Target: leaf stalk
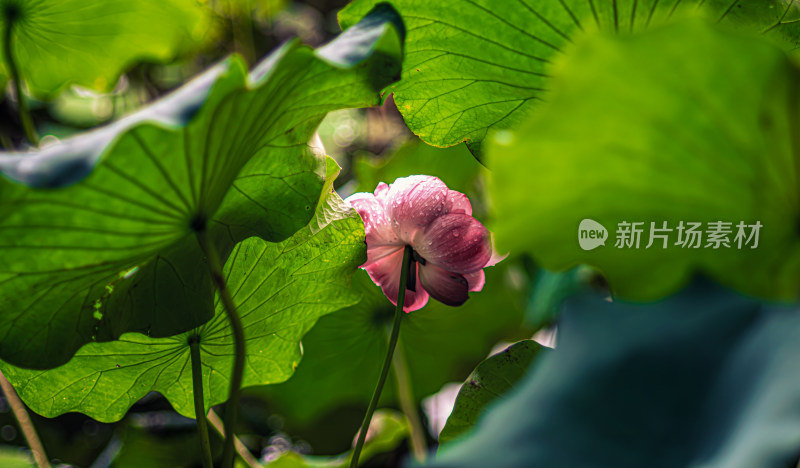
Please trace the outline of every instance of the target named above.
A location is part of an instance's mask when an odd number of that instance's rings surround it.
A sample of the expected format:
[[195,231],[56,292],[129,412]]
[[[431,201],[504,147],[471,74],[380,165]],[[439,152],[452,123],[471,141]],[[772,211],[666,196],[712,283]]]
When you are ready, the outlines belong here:
[[225,414],[225,439],[223,449],[222,468],[233,468],[235,450],[234,441],[235,435],[234,430],[237,418],[246,356],[245,339],[243,326],[224,277],[219,256],[215,247],[204,230],[197,233],[198,240],[207,257],[211,275],[217,289],[233,333],[234,345],[234,358],[229,397]]
[[22,91],[22,80],[14,57],[13,50],[12,40],[15,18],[6,18],[6,23],[3,46],[3,51],[5,60],[14,89],[17,101],[17,108],[20,122],[28,142],[38,147],[39,141],[32,118],[30,114],[27,101]]
[[[240,459],[250,468],[263,468],[262,466],[249,451],[247,447],[243,444],[239,438],[234,436],[235,449]],[[220,436],[224,436],[225,428],[222,421],[213,409],[210,409],[208,413],[208,421]]]
[[0,386],[8,402],[24,436],[33,454],[34,459],[38,468],[51,468],[51,466],[44,448],[27,411],[24,405],[13,387],[4,375],[0,371]]
[[201,457],[204,468],[213,468],[213,462],[204,402],[204,397],[202,367],[199,338],[198,336],[193,336],[189,339],[192,374],[194,407],[201,447]]

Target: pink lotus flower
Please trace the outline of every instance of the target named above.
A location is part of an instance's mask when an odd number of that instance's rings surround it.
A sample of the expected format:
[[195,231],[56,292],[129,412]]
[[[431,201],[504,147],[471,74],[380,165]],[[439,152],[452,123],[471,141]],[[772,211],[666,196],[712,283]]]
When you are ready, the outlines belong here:
[[365,223],[368,260],[362,266],[391,302],[396,305],[405,246],[411,246],[414,253],[413,277],[418,279],[415,290],[407,289],[403,309],[407,312],[418,310],[427,303],[429,296],[447,305],[455,306],[463,304],[468,298],[468,291],[480,291],[485,283],[483,268],[494,264],[490,235],[487,229],[473,217],[471,204],[464,194],[451,190],[437,177],[416,175],[397,179],[391,186],[381,182],[373,193],[355,193],[346,200],[358,211]]

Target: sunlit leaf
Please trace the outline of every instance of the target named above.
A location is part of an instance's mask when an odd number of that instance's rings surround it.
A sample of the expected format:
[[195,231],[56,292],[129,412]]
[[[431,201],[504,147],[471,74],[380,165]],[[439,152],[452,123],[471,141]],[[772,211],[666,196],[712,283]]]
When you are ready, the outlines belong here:
[[124,332],[140,331],[159,338],[191,330],[213,316],[213,285],[195,234],[205,232],[225,259],[235,243],[253,235],[272,242],[283,241],[311,219],[325,178],[322,157],[311,152],[307,144],[319,120],[331,109],[368,106],[379,102],[376,91],[396,76],[401,47],[392,22],[397,16],[386,7],[375,12],[333,42],[316,51],[291,41],[260,64],[248,77],[242,60],[233,56],[167,98],[115,124],[31,153],[0,154],[0,171],[8,178],[0,181],[0,358],[18,366],[43,368],[63,364],[84,343],[114,339]]
[[[493,167],[491,190],[496,221],[493,225],[499,248],[514,252],[529,251],[547,269],[566,270],[582,262],[596,267],[606,276],[615,295],[638,300],[656,299],[677,290],[695,270],[704,271],[728,286],[752,295],[789,300],[796,298],[800,281],[800,238],[797,227],[798,211],[798,71],[780,50],[762,41],[722,32],[698,20],[689,20],[626,38],[599,35],[581,42],[569,58],[560,63],[549,103],[518,131],[498,134],[489,155]],[[584,251],[578,243],[578,228],[583,219],[593,219],[609,230],[606,244]],[[728,247],[710,242],[711,222],[729,222]],[[640,242],[623,244],[620,224],[639,222]],[[680,224],[698,223],[699,244],[684,232],[682,242],[678,245]],[[752,233],[758,231],[757,247]]]
[[[312,222],[286,241],[275,244],[254,237],[237,244],[223,270],[244,326],[247,353],[243,386],[283,382],[293,373],[301,358],[300,340],[319,317],[357,302],[360,297],[350,287],[350,276],[365,259],[364,228],[360,217],[334,193],[330,192],[318,209]],[[86,344],[66,365],[46,371],[20,369],[1,363],[0,367],[29,407],[40,414],[50,417],[73,411],[81,412],[99,421],[116,421],[125,415],[130,406],[151,391],[161,392],[179,413],[186,416],[194,415],[189,341],[198,339],[203,371],[204,396],[207,408],[227,400],[234,350],[232,333],[221,303],[217,300],[217,310],[213,319],[195,330],[169,338],[152,338],[136,333],[123,334],[118,341]]]
[[[38,96],[50,96],[66,86],[73,84],[101,91],[112,89],[120,76],[127,68],[139,61],[167,61],[201,46],[212,27],[210,12],[195,0],[111,0],[95,1],[73,0],[0,0],[0,32],[12,25],[12,51],[20,73],[32,93]],[[0,39],[0,46],[3,46],[4,34]]]
[[439,436],[439,443],[443,445],[470,431],[476,423],[479,417],[489,404],[504,397],[523,376],[532,362],[543,347],[533,340],[525,340],[514,344],[503,351],[488,358],[478,365],[467,379],[459,392],[453,409]]
[[[402,81],[386,90],[393,92],[398,107],[412,131],[433,146],[450,146],[465,141],[473,152],[480,155],[482,143],[489,129],[515,128],[546,98],[545,91],[550,88],[550,64],[565,53],[573,39],[584,32],[598,29],[625,34],[663,23],[672,18],[706,12],[713,21],[720,21],[724,25],[758,33],[765,31],[788,49],[798,47],[800,9],[791,0],[506,0],[456,0],[447,2],[424,0],[389,0],[400,13],[406,25],[407,39]],[[351,25],[376,4],[385,0],[355,0],[339,15],[342,26]],[[580,74],[589,76],[590,72],[583,70]]]

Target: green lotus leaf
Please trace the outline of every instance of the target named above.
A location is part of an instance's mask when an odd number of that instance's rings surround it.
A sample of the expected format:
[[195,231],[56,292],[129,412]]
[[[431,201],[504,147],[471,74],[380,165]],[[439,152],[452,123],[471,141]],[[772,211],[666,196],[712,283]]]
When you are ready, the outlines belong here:
[[315,51],[291,41],[262,62],[248,76],[243,61],[235,56],[218,65],[162,101],[109,126],[36,151],[0,155],[0,223],[0,358],[19,367],[48,368],[65,363],[83,343],[112,340],[127,332],[143,332],[156,339],[192,330],[212,317],[214,288],[196,235],[204,232],[220,253],[223,263],[236,243],[253,235],[274,243],[284,240],[310,221],[325,179],[323,157],[312,152],[307,144],[321,118],[331,109],[376,105],[379,90],[398,74],[401,44],[394,25],[398,18],[390,8],[381,8],[329,44]]
[[[550,64],[567,51],[571,43],[585,31],[600,30],[626,35],[683,16],[703,13],[729,27],[763,33],[779,42],[787,49],[798,48],[800,10],[791,0],[528,0],[457,0],[449,2],[422,0],[389,0],[403,18],[407,30],[406,51],[402,81],[388,88],[410,129],[427,143],[437,146],[451,146],[464,141],[475,155],[481,157],[481,144],[489,129],[505,129],[517,127],[543,101],[550,86]],[[385,0],[355,0],[338,16],[343,27],[352,24],[376,4]],[[581,74],[589,76],[590,71],[582,70]]]
[[525,340],[514,344],[503,351],[492,356],[480,363],[467,379],[459,392],[453,409],[439,436],[440,447],[470,431],[473,427],[484,410],[493,402],[502,399],[525,374],[530,365],[543,347],[533,340]]
[[[285,381],[294,371],[302,356],[300,340],[321,316],[358,302],[359,296],[350,287],[350,276],[365,259],[364,226],[356,212],[329,189],[310,223],[284,242],[274,244],[253,236],[237,245],[225,265],[224,273],[244,327],[247,353],[243,386],[261,385]],[[76,410],[102,422],[120,420],[132,405],[151,391],[158,391],[168,399],[179,414],[194,417],[190,347],[191,340],[199,341],[205,408],[227,401],[234,353],[233,335],[221,303],[217,297],[215,316],[209,322],[189,332],[166,338],[154,338],[136,333],[123,334],[118,341],[85,344],[66,365],[46,371],[23,369],[0,363],[0,368],[30,408],[48,418]]]
[[[165,62],[202,46],[212,27],[210,11],[196,0],[105,0],[101,2],[88,2],[80,0],[0,0],[0,32],[11,26],[11,50],[20,74],[33,95],[47,97],[72,84],[100,91],[113,89],[122,73],[130,66],[141,61]],[[7,35],[0,36],[0,47],[5,47],[4,42]]]
[[[653,300],[678,290],[695,270],[703,271],[728,286],[751,295],[782,300],[796,299],[800,282],[800,237],[797,230],[798,96],[798,70],[781,51],[766,42],[724,32],[698,20],[689,20],[623,38],[601,34],[579,43],[570,57],[559,63],[549,103],[518,131],[498,134],[488,154],[493,166],[490,192],[496,209],[493,228],[500,250],[529,251],[544,268],[563,271],[581,263],[594,266],[607,277],[613,294],[634,300]],[[592,219],[609,231],[604,245],[580,246],[578,236],[583,219]],[[714,242],[714,231],[728,244]],[[623,223],[643,223],[629,228]]]
[[490,407],[471,434],[442,448],[430,467],[567,467],[662,468],[697,466],[716,468],[783,467],[797,464],[797,444],[800,439],[800,408],[796,405],[800,383],[794,376],[800,321],[796,308],[780,308],[741,296],[707,281],[698,281],[676,295],[646,306],[612,301],[596,295],[583,295],[568,301],[560,321],[557,349],[540,356],[508,397]]

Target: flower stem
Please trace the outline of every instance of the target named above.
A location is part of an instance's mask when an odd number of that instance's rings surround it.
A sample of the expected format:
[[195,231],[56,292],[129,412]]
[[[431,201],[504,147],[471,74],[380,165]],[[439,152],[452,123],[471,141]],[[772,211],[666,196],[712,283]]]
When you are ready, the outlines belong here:
[[199,336],[193,336],[189,339],[192,370],[193,393],[195,413],[198,431],[200,438],[202,463],[204,468],[213,468],[213,460],[212,456],[204,403],[204,398],[202,378],[202,365],[200,351]]
[[0,386],[8,402],[24,436],[33,454],[36,465],[40,468],[50,468],[51,466],[43,446],[37,434],[34,426],[25,407],[13,387],[3,374],[0,371]]
[[219,256],[213,243],[209,240],[205,231],[200,231],[197,235],[199,241],[208,258],[208,262],[212,277],[218,291],[233,332],[234,346],[234,361],[231,380],[230,391],[225,417],[225,439],[223,449],[222,468],[232,468],[234,460],[234,441],[235,435],[234,430],[236,422],[240,397],[240,389],[243,378],[244,367],[246,355],[244,331],[243,326],[225,281]]
[[38,146],[39,140],[28,107],[27,101],[22,91],[22,79],[13,54],[12,35],[14,24],[14,18],[7,18],[3,46],[4,44],[4,57],[13,86],[16,95],[19,119],[27,139],[32,144]]
[[[235,448],[240,459],[250,468],[262,468],[262,466],[255,458],[241,441],[238,437],[234,436]],[[222,421],[214,410],[215,409],[210,409],[208,413],[208,420],[219,435],[224,437],[225,427]]]
[[405,298],[406,284],[409,271],[413,265],[412,250],[410,246],[406,246],[404,252],[401,271],[398,296],[393,325],[389,339],[387,352],[379,378],[360,429],[356,444],[352,456],[350,466],[352,468],[357,468],[359,457],[363,447],[373,414],[376,408],[392,362],[393,353],[397,343],[403,314],[403,309]]
[[409,423],[411,436],[411,446],[413,454],[417,462],[424,462],[427,454],[426,431],[421,422],[417,406],[414,401],[407,365],[402,348],[400,346],[395,354],[392,364],[397,386],[398,396],[401,408]]

